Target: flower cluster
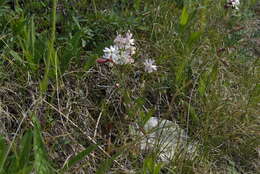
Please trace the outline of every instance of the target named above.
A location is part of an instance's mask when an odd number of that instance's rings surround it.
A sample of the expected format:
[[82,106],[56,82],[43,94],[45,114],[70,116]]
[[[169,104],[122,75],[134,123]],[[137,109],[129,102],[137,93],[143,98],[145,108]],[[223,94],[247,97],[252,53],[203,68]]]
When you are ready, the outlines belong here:
[[[134,63],[134,59],[131,57],[135,54],[136,50],[135,44],[134,42],[133,35],[129,30],[125,35],[125,36],[120,35],[122,34],[117,35],[115,39],[114,40],[114,45],[112,45],[109,47],[107,47],[103,50],[104,54],[102,57],[97,60],[98,63],[102,63],[111,62],[114,64],[118,64],[121,65]],[[157,71],[157,66],[153,63],[155,63],[155,61],[150,59],[147,59],[144,61],[145,71],[149,73],[156,71]]]
[[237,10],[239,9],[238,6],[240,5],[240,1],[238,0],[227,0],[227,4],[224,6],[227,8],[231,7]]
[[103,51],[104,52],[103,59],[112,62],[115,64],[120,64],[120,65],[133,63],[134,61],[134,59],[132,57],[135,53],[136,48],[134,43],[134,39],[131,37],[133,36],[131,32],[129,30],[124,37],[120,34],[114,39],[114,45],[109,47],[110,48],[106,47]]

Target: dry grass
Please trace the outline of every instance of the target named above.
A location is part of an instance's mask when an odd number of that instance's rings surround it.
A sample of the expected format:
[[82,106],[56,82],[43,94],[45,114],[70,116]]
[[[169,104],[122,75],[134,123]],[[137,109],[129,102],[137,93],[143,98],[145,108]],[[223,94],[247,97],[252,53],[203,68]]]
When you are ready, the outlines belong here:
[[[130,134],[129,127],[135,124],[141,124],[144,118],[149,115],[176,121],[181,127],[187,131],[192,140],[200,143],[199,155],[193,160],[188,160],[179,155],[167,164],[163,164],[159,173],[248,173],[259,173],[259,118],[260,114],[259,105],[259,83],[260,76],[258,47],[259,35],[259,17],[245,6],[241,13],[242,17],[233,17],[221,8],[222,3],[217,3],[216,8],[210,4],[203,17],[203,11],[191,20],[189,32],[203,27],[203,21],[206,28],[200,40],[190,47],[188,51],[181,47],[188,41],[185,34],[180,34],[173,19],[178,20],[181,11],[175,3],[154,1],[146,4],[149,10],[139,12],[143,17],[132,23],[128,17],[134,11],[132,6],[121,4],[125,9],[117,17],[105,16],[113,10],[96,2],[97,8],[101,11],[96,11],[97,18],[91,18],[90,11],[94,9],[93,1],[91,6],[78,12],[78,21],[82,28],[89,28],[94,36],[87,41],[87,46],[81,48],[80,57],[71,55],[81,60],[72,59],[68,69],[56,79],[50,77],[47,90],[43,95],[40,90],[39,83],[43,76],[43,68],[36,73],[21,66],[8,51],[14,50],[19,54],[23,54],[18,44],[12,42],[11,38],[16,39],[15,32],[4,29],[2,35],[9,39],[0,38],[1,44],[6,45],[1,48],[0,71],[0,134],[9,145],[13,140],[15,144],[11,150],[11,155],[18,149],[20,137],[35,126],[33,115],[40,121],[41,131],[49,157],[53,162],[53,166],[57,171],[71,158],[93,144],[98,144],[97,148],[72,168],[69,173],[95,173],[103,168],[105,173],[145,173],[152,167],[160,166],[160,162],[156,160],[156,152],[145,153],[139,150],[138,144],[141,140]],[[103,47],[109,45],[105,39],[114,39],[109,35],[117,29],[124,30],[130,26],[133,30],[139,47],[136,66],[110,67],[105,64],[93,64],[87,71],[81,63],[92,56],[101,55]],[[140,65],[143,58],[155,58],[160,70],[152,74],[145,73]],[[61,44],[64,35],[69,35],[76,29],[72,27],[68,33],[57,32],[56,49],[62,49],[69,41]],[[80,20],[85,9],[90,21],[96,19],[100,20],[92,26]],[[138,20],[143,20],[148,29],[142,29]],[[66,21],[61,21],[58,10],[58,24],[62,26]],[[195,9],[199,2],[190,4],[190,9]],[[127,25],[122,24],[125,18],[129,20]],[[247,9],[253,16],[245,16]],[[37,26],[47,32],[46,26]],[[38,66],[45,67],[42,59]],[[182,71],[178,70],[181,65],[185,67]],[[46,36],[39,32],[37,37]],[[149,166],[149,158],[153,161]],[[19,14],[13,13],[20,19]],[[17,130],[20,124],[22,129]],[[95,46],[90,44],[95,41]],[[67,9],[65,1],[63,5]],[[181,63],[187,60],[186,64]]]

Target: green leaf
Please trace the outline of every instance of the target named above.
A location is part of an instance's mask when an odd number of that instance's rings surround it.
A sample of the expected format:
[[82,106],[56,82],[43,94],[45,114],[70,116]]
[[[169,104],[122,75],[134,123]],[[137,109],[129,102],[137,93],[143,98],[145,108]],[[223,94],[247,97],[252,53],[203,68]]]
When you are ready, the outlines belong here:
[[121,153],[117,153],[119,154],[116,154],[112,157],[111,158],[107,158],[106,160],[102,162],[97,171],[96,174],[107,174],[107,171],[110,169],[113,162]]
[[218,64],[216,63],[211,67],[210,78],[210,83],[214,83],[217,79],[218,73]]
[[0,174],[4,174],[4,166],[6,161],[8,150],[8,146],[5,141],[3,137],[1,135],[0,137]]
[[36,41],[35,37],[36,33],[35,34],[35,29],[34,18],[32,17],[30,21],[28,32],[29,38],[29,42],[30,46],[29,44],[30,51],[32,58],[33,59],[29,61],[32,61],[29,63],[35,63],[34,60],[35,44],[35,39]]
[[28,165],[30,166],[26,166],[18,171],[17,174],[31,174],[33,167],[33,165]]
[[199,118],[194,107],[189,103],[183,100],[182,101],[186,107],[188,110],[189,108],[189,116],[192,121],[197,122],[199,121]]
[[186,24],[187,26],[189,16],[187,10],[187,9],[185,6],[182,11],[182,13],[180,19],[180,24],[183,28]]
[[141,119],[140,126],[143,127],[152,116],[154,112],[153,110],[148,111],[150,112],[144,113],[146,112],[142,112],[140,113]]
[[18,153],[18,157],[16,157],[20,160],[18,160],[19,168],[23,168],[27,166],[27,165],[30,161],[30,154],[32,150],[32,145],[33,135],[32,131],[28,131],[23,137],[20,145],[20,152]]
[[61,71],[62,73],[66,71],[68,68],[69,64],[73,58],[78,58],[77,62],[80,63],[79,60],[80,60],[79,57],[81,49],[80,43],[82,36],[82,32],[80,31],[76,33],[69,39],[69,40],[65,48],[61,49],[60,48],[61,67]]
[[69,160],[67,162],[64,166],[61,171],[62,171],[62,173],[68,170],[74,165],[78,162],[82,160],[83,159],[97,148],[97,145],[92,145],[90,146],[86,149],[82,151],[75,156],[73,157]]
[[35,172],[38,174],[54,174],[54,170],[51,165],[51,164],[48,159],[47,153],[45,149],[41,133],[40,129],[40,125],[38,120],[35,115],[34,117],[33,115],[34,129],[34,138],[33,136],[34,141],[33,145],[34,151],[34,158],[35,156],[34,166]]
[[163,166],[163,164],[157,163],[155,162],[154,158],[153,158],[150,156],[148,156],[145,160],[143,166],[143,170],[142,168],[143,172],[141,173],[148,174],[159,174],[161,170],[161,169]]
[[84,66],[84,70],[87,71],[94,65],[96,60],[98,57],[98,55],[94,54],[90,54],[92,55],[88,55],[90,56],[88,57],[86,62]]
[[133,5],[136,11],[139,11],[140,8],[141,0],[135,0],[134,3],[134,5]]
[[185,71],[185,70],[187,66],[188,62],[187,58],[183,58],[183,60],[177,64],[175,72],[176,72],[175,74],[176,80],[176,84],[181,88],[183,87],[183,83],[187,78]]
[[80,24],[78,20],[75,16],[72,16],[72,18],[79,30],[81,30],[81,28]]
[[252,91],[251,92],[251,102],[252,104],[257,106],[259,104],[260,98],[260,84],[256,84],[256,85]]
[[23,59],[22,59],[18,53],[12,50],[10,50],[10,52],[11,56],[15,59],[14,60],[19,62],[20,63],[24,63]]
[[163,165],[164,164],[156,164],[154,170],[153,174],[154,173],[155,174],[159,174]]
[[[42,80],[41,79],[39,86],[40,84],[40,91],[43,95],[44,91],[45,93],[48,87],[49,82],[48,73],[49,71],[46,70],[46,71]],[[47,69],[47,68],[48,67],[44,68]]]
[[193,32],[190,36],[188,41],[188,45],[190,46],[194,43],[199,40],[199,39],[202,34],[202,32]]
[[200,96],[204,96],[206,91],[206,86],[205,81],[201,78],[199,81],[199,88],[198,89]]
[[149,26],[146,26],[138,25],[137,28],[138,29],[142,31],[149,31]]

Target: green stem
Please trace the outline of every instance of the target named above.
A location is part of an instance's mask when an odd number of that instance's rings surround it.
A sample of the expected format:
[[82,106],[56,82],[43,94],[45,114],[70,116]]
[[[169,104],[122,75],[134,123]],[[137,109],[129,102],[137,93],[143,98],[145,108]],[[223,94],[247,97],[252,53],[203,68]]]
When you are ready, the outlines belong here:
[[97,9],[95,0],[92,0],[93,5],[94,9],[95,15],[97,15]]
[[55,40],[56,24],[56,12],[57,4],[57,0],[52,0],[52,4],[53,8],[52,8],[51,23],[52,21],[51,26],[51,38],[50,38],[52,48],[54,45]]
[[[51,33],[50,38],[48,44],[48,55],[45,69],[45,73],[43,79],[40,84],[41,94],[42,94],[46,91],[48,87],[48,83],[51,67],[53,64],[55,67],[55,71],[57,67],[57,59],[55,50],[54,45],[55,41],[56,23],[56,16],[57,0],[52,0],[52,6],[51,23]],[[57,75],[56,72],[55,74]]]

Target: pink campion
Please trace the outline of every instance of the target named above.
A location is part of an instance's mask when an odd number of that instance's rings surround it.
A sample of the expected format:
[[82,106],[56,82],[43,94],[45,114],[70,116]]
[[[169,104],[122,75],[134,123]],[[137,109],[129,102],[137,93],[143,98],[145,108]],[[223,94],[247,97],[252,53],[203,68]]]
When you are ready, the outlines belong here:
[[[114,40],[114,45],[111,45],[109,48],[107,47],[103,50],[104,54],[102,58],[98,59],[97,62],[100,63],[112,62],[115,64],[119,64],[121,65],[126,64],[130,64],[134,62],[134,59],[131,57],[135,54],[136,48],[134,43],[133,34],[129,31],[125,34],[125,36],[120,35],[122,34],[118,34]],[[103,60],[101,59],[106,59],[110,61]]]

